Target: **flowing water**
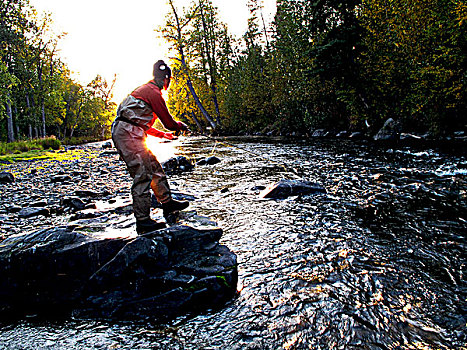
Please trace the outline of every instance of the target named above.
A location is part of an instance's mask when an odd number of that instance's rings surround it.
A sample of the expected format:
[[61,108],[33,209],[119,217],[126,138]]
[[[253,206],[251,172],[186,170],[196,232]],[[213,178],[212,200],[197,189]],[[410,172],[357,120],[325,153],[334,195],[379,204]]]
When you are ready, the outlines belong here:
[[[214,218],[224,230],[222,242],[237,254],[239,265],[239,292],[236,298],[223,307],[200,314],[184,316],[165,324],[108,322],[70,319],[49,321],[27,320],[2,324],[0,330],[0,348],[27,349],[466,349],[467,337],[466,271],[467,185],[467,159],[461,152],[448,152],[433,148],[421,150],[406,147],[390,148],[341,141],[291,142],[270,139],[234,138],[226,140],[230,145],[203,138],[192,138],[184,141],[177,153],[194,159],[215,155],[223,161],[213,166],[198,166],[191,172],[171,177],[173,188],[197,196],[190,209]],[[279,200],[264,200],[258,195],[261,188],[282,178],[311,180],[325,186],[327,193]]]

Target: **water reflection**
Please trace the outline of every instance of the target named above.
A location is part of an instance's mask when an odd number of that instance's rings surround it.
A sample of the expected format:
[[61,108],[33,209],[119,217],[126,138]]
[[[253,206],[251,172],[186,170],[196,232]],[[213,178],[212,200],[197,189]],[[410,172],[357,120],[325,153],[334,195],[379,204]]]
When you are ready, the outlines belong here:
[[[146,140],[146,145],[151,151],[155,155],[159,162],[163,162],[169,159],[174,156],[177,151],[181,146],[183,142],[183,137],[178,139],[172,140],[163,139],[151,136],[148,136]],[[180,153],[180,151],[177,152]]]

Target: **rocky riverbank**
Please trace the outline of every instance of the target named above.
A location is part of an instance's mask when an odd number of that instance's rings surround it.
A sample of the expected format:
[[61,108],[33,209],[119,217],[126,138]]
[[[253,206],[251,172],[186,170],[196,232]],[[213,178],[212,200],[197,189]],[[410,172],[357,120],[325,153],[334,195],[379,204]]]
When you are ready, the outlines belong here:
[[[170,223],[168,228],[141,236],[136,235],[130,196],[131,180],[116,152],[108,147],[108,143],[99,143],[65,150],[60,160],[47,160],[24,162],[3,166],[0,178],[0,189],[3,200],[0,209],[1,236],[0,255],[0,317],[20,317],[33,314],[44,316],[69,315],[84,317],[113,318],[163,319],[193,310],[200,310],[224,303],[235,295],[237,282],[237,268],[236,255],[225,246],[218,244],[223,232],[210,218],[198,216],[194,211],[181,213],[175,223]],[[192,164],[180,156],[166,163],[168,173],[191,170]],[[161,209],[153,209],[151,216],[163,221]],[[175,190],[175,195],[194,200],[193,196],[181,194]]]

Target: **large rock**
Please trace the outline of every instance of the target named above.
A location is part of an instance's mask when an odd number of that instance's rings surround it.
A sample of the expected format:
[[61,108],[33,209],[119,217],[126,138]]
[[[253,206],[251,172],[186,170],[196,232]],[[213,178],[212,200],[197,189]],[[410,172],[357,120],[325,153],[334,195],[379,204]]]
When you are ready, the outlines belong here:
[[8,172],[0,172],[0,183],[13,183],[15,180],[14,175]]
[[50,216],[50,211],[48,208],[38,207],[26,207],[21,209],[18,213],[19,217],[24,218],[30,218],[42,215],[45,216]]
[[325,189],[320,185],[309,181],[301,180],[282,180],[266,187],[260,194],[260,197],[264,198],[281,199],[286,198],[290,196],[305,195],[317,193],[326,193]]
[[223,232],[220,228],[196,229],[184,224],[141,236],[114,237],[98,232],[60,227],[41,230],[33,233],[11,237],[3,241],[0,247],[0,316],[39,314],[43,316],[68,315],[72,314],[78,317],[89,317],[127,319],[164,319],[189,311],[203,309],[223,303],[235,295],[237,282],[237,263],[235,254],[218,242]]
[[389,118],[375,136],[373,137],[375,141],[386,141],[395,140],[399,138],[400,134],[400,124],[393,119]]
[[212,156],[205,158],[198,161],[196,164],[201,166],[204,165],[214,165],[220,163],[221,161],[218,157]]
[[164,170],[167,174],[173,174],[180,173],[188,171],[191,171],[194,167],[191,161],[186,158],[187,157],[181,156],[176,156],[178,157],[173,157],[161,163],[162,166]]

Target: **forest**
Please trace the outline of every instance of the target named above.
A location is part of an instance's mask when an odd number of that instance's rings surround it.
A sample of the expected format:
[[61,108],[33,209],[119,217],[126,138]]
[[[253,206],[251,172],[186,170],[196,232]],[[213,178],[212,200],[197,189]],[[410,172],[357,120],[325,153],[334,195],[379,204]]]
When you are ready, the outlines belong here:
[[[370,134],[376,132],[388,118],[393,118],[407,132],[426,133],[438,137],[466,129],[467,75],[467,3],[461,0],[355,0],[343,1],[277,0],[277,10],[273,23],[265,24],[261,0],[248,0],[248,28],[241,38],[233,37],[211,0],[193,0],[190,7],[179,8],[176,1],[168,0],[166,24],[157,29],[157,34],[169,43],[173,75],[169,93],[168,106],[174,117],[187,123],[193,131],[227,134],[309,135],[314,129],[363,131]],[[117,105],[112,99],[112,89],[115,81],[109,82],[98,76],[85,87],[70,78],[70,72],[57,53],[56,48],[61,36],[50,32],[50,16],[40,17],[26,0],[7,0],[1,2],[0,118],[1,142],[54,135],[60,139],[75,136],[101,138],[109,137],[110,127]]]

